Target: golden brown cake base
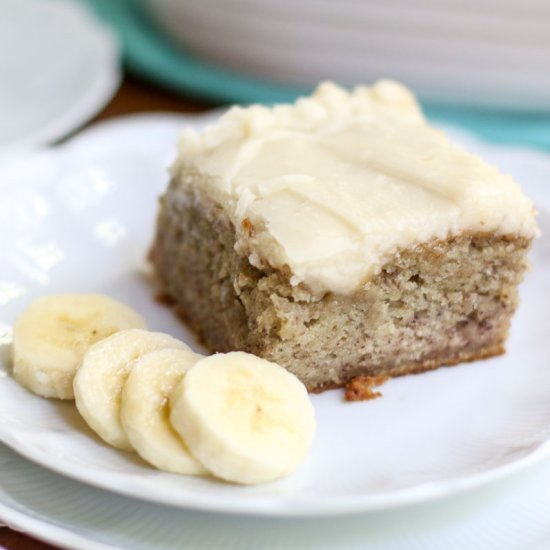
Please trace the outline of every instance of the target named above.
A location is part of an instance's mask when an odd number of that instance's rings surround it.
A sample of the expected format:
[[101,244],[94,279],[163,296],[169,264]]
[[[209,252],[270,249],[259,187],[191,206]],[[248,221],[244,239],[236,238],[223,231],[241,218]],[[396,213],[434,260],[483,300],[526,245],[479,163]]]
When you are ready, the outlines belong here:
[[353,294],[315,296],[303,286],[291,286],[288,274],[274,269],[258,270],[234,251],[235,230],[222,208],[197,191],[183,191],[173,184],[162,200],[151,258],[163,293],[171,299],[177,312],[193,328],[211,351],[245,350],[278,363],[297,375],[312,392],[343,386],[357,376],[398,376],[493,356],[503,353],[511,317],[517,306],[517,288],[525,271],[530,240],[512,235],[464,234],[442,241],[435,241],[400,251],[378,275]]

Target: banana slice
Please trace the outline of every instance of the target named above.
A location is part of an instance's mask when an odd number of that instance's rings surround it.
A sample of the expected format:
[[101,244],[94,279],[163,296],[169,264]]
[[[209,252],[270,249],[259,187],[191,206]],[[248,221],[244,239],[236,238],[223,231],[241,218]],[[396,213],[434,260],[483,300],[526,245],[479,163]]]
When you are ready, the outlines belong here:
[[129,307],[109,297],[98,294],[62,294],[45,296],[34,301],[16,320],[13,331],[13,376],[19,383],[38,395],[62,399],[74,399],[73,380],[78,364],[89,347],[96,342],[121,330],[131,328],[147,328],[143,318]]
[[132,446],[142,458],[160,470],[182,474],[199,475],[208,473],[202,465],[192,457],[183,441],[173,429],[169,421],[169,405],[168,400],[174,388],[181,381],[187,370],[204,356],[186,350],[176,349],[164,349],[146,354],[137,361],[132,368],[123,388],[120,415],[122,425]]
[[133,450],[120,421],[120,405],[123,386],[136,360],[147,353],[166,348],[190,350],[184,343],[166,334],[136,329],[129,329],[117,333],[93,345],[85,355],[74,379],[74,391],[77,409],[92,429],[103,439],[112,446],[126,450]]
[[296,377],[278,365],[243,352],[234,352],[226,354],[218,354],[201,359],[188,371],[172,394],[170,420],[174,428],[185,441],[193,455],[213,474],[228,481],[245,484],[261,483],[274,480],[288,474],[296,468],[305,456],[312,443],[315,430],[314,410],[305,387]]

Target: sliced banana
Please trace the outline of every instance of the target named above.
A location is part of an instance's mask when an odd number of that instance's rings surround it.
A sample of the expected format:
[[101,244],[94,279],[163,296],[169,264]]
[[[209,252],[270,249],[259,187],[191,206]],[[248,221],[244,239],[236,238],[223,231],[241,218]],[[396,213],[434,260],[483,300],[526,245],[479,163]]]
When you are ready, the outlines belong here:
[[218,354],[201,359],[188,371],[172,394],[170,420],[174,428],[185,441],[193,455],[213,474],[228,481],[245,484],[269,482],[288,474],[296,468],[304,458],[312,443],[315,430],[314,410],[305,387],[296,377],[278,365],[243,352],[233,352],[226,354]]
[[187,345],[167,334],[136,329],[129,329],[115,334],[93,345],[85,355],[74,379],[74,391],[77,408],[90,427],[103,439],[112,446],[126,450],[133,450],[120,421],[120,405],[123,386],[136,360],[147,353],[166,348],[189,350]]
[[38,395],[51,398],[74,399],[73,380],[78,364],[89,347],[98,341],[124,329],[133,328],[147,328],[143,318],[131,308],[109,297],[98,294],[61,294],[45,296],[34,301],[16,320],[13,331],[13,376],[19,383]]
[[188,370],[203,356],[183,349],[163,349],[143,355],[133,366],[124,385],[122,393],[120,416],[123,427],[132,446],[142,458],[160,470],[182,474],[199,475],[208,473],[202,465],[192,457],[183,441],[174,430],[169,421],[169,396]]

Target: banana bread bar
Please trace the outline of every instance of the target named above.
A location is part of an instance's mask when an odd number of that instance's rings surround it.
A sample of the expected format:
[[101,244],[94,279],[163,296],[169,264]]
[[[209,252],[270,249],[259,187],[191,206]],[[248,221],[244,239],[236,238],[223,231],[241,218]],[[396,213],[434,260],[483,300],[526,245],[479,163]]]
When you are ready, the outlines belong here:
[[184,132],[168,191],[161,199],[152,259],[163,293],[173,301],[176,309],[212,351],[244,350],[284,365],[314,391],[344,385],[357,376],[397,376],[502,354],[511,319],[518,302],[517,288],[527,267],[527,253],[537,230],[533,206],[510,177],[449,142],[444,135],[427,124],[412,93],[397,83],[383,80],[371,87],[358,87],[350,93],[331,83],[321,85],[311,97],[271,108],[258,106],[231,109],[217,124],[201,133]]

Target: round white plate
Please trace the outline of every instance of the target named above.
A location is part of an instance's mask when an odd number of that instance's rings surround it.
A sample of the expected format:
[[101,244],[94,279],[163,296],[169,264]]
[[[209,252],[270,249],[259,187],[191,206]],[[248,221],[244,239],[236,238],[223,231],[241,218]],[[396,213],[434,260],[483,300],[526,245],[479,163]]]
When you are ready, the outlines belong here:
[[[0,381],[0,439],[23,455],[62,474],[120,493],[179,507],[261,515],[302,516],[378,510],[447,496],[485,483],[526,466],[550,453],[550,370],[548,366],[549,330],[542,305],[550,300],[550,195],[547,185],[550,175],[550,159],[540,154],[489,147],[463,137],[469,147],[512,172],[539,204],[541,225],[545,236],[538,240],[532,253],[533,269],[522,288],[522,302],[514,321],[506,356],[393,380],[383,386],[383,399],[353,404],[343,402],[340,390],[312,396],[318,419],[318,434],[308,460],[296,474],[275,483],[253,487],[239,487],[207,479],[178,476],[154,471],[132,454],[119,452],[102,444],[86,427],[71,404],[45,400],[28,393],[9,377],[6,345]],[[197,347],[189,333],[167,308],[155,302],[145,259],[152,237],[157,198],[166,185],[165,167],[172,155],[183,117],[134,117],[98,126],[62,147],[0,165],[0,217],[3,229],[0,235],[0,323],[4,324],[5,341],[9,341],[9,328],[18,312],[33,298],[48,292],[101,291],[130,303],[145,315],[153,329],[170,332]],[[206,118],[188,119],[199,126]]]
[[111,34],[92,17],[82,4],[73,0],[0,0],[0,149],[42,145],[58,140],[76,129],[100,110],[110,99],[116,90],[121,78],[117,46]]
[[522,550],[547,550],[550,536],[550,465],[548,461],[521,474],[463,495],[406,509],[371,514],[319,519],[248,518],[181,510],[147,503],[105,492],[62,477],[25,460],[0,443],[0,519],[12,527],[71,550],[108,550],[124,548],[135,550],[343,550]]

